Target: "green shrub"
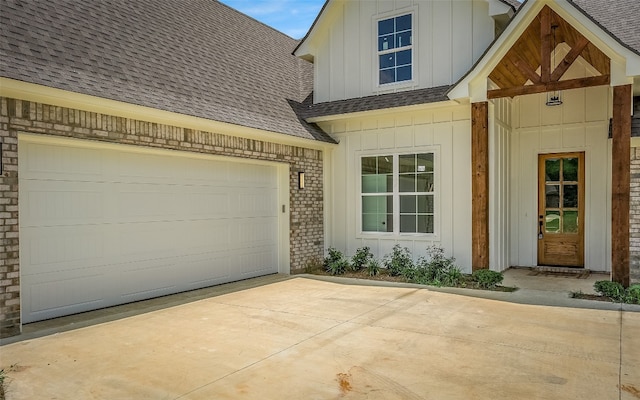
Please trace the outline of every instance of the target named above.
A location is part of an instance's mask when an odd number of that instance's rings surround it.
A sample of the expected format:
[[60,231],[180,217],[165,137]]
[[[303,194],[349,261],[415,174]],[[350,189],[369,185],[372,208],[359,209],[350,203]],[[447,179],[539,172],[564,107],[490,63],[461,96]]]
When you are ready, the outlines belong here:
[[370,248],[365,246],[357,249],[351,260],[351,269],[354,271],[359,271],[366,267],[369,261],[373,259],[374,255],[370,252]]
[[383,259],[383,263],[385,267],[388,271],[390,276],[397,276],[401,275],[404,270],[408,268],[412,268],[414,265],[411,254],[409,249],[405,247],[403,249],[400,245],[396,244],[393,248],[392,253],[385,255]]
[[376,259],[372,258],[367,261],[366,266],[367,271],[370,277],[371,276],[375,276],[379,274],[380,272],[380,264]]
[[635,304],[640,304],[640,284],[634,284],[630,286],[626,289],[626,290],[624,302],[626,303]]
[[618,282],[606,281],[596,281],[594,285],[594,290],[604,296],[608,297],[615,301],[620,302],[624,301],[625,294],[625,290],[623,286]]
[[332,275],[340,275],[344,274],[349,266],[349,261],[347,260],[342,252],[332,247],[328,248],[328,254],[325,258],[323,264],[326,271]]
[[485,289],[493,289],[502,282],[504,278],[502,273],[494,271],[487,269],[480,269],[482,270],[477,270],[472,273],[471,278],[472,282],[479,287]]
[[450,258],[446,257],[442,248],[435,246],[430,246],[427,250],[427,257],[421,257],[415,267],[403,269],[403,274],[408,281],[415,283],[439,286],[457,286],[461,284],[463,280],[463,275],[460,270],[455,264],[455,258]]

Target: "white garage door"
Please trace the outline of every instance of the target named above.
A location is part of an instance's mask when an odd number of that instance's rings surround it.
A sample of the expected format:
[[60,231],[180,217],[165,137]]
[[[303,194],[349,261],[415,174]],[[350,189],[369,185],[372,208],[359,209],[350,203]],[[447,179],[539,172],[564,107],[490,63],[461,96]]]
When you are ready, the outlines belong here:
[[51,143],[23,137],[19,146],[19,183],[20,249],[23,322],[30,322],[272,273],[278,272],[278,173],[276,166],[209,158],[178,152],[152,152],[128,146],[90,144],[73,140]]

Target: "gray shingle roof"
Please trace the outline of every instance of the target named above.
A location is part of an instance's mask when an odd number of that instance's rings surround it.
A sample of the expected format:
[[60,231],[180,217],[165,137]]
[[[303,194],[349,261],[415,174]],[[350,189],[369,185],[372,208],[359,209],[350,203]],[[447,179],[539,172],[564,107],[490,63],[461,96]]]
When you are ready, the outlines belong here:
[[0,0],[0,76],[61,89],[173,112],[306,138],[329,142],[334,141],[315,125],[306,123],[296,115],[289,101],[302,102],[312,90],[313,65],[290,54],[297,41],[214,0],[101,0],[89,1],[67,0]]
[[449,100],[446,94],[451,87],[447,85],[431,88],[421,89],[392,93],[342,100],[312,104],[309,97],[303,104],[300,104],[299,113],[303,118],[309,118],[352,113],[423,104]]
[[640,1],[636,0],[569,0],[569,2],[574,4],[577,8],[607,31],[622,44],[639,55],[640,53]]

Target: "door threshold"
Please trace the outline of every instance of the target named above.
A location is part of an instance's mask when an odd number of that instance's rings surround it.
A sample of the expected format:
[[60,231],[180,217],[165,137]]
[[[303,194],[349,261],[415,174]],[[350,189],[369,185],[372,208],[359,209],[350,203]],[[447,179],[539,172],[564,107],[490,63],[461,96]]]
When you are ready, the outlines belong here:
[[547,266],[539,265],[541,266],[536,266],[532,268],[533,271],[544,272],[560,273],[575,274],[579,274],[590,273],[591,271],[582,267],[570,267],[562,266],[564,267],[556,266]]

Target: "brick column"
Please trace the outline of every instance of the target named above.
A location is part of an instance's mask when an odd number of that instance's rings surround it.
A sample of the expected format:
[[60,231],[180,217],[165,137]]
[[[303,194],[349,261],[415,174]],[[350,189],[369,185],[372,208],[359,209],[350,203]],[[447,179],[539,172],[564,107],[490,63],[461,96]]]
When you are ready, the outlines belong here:
[[3,98],[0,105],[0,145],[2,149],[2,170],[0,174],[0,337],[14,336],[20,332],[20,287],[19,254],[18,196],[18,176],[17,131],[9,129],[9,118],[15,116],[17,111],[21,116],[22,110],[16,110],[16,103]]

